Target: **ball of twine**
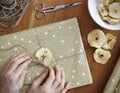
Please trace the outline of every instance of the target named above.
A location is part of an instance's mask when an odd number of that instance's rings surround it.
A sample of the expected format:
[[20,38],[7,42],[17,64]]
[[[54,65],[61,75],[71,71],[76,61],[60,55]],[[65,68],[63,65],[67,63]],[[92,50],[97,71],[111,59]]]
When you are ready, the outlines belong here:
[[16,0],[0,0],[0,4],[9,5],[10,5]]
[[24,13],[25,13],[26,9],[27,8],[29,4],[32,0],[10,0],[12,1],[8,3],[6,2],[1,2],[4,0],[1,0],[0,3],[0,31],[4,31],[12,28],[18,25],[22,18]]

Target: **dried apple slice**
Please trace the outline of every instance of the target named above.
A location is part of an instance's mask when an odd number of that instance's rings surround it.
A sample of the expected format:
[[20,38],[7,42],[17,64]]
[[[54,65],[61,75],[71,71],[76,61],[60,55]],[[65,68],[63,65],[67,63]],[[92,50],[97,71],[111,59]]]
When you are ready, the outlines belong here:
[[100,48],[106,43],[107,39],[104,33],[104,32],[99,29],[96,29],[88,33],[87,39],[89,44],[90,44],[91,47]]
[[101,49],[96,49],[94,55],[93,53],[94,60],[98,63],[102,64],[106,64],[109,59],[111,56],[111,55],[110,51]]
[[115,39],[118,38],[110,33],[108,33],[106,34],[107,40],[107,41],[103,46],[104,49],[112,49],[115,44],[117,40]]
[[47,48],[42,48],[37,51],[35,56],[37,57],[35,58],[39,58],[37,59],[45,65],[48,66],[50,65],[53,58],[52,55],[51,51]]

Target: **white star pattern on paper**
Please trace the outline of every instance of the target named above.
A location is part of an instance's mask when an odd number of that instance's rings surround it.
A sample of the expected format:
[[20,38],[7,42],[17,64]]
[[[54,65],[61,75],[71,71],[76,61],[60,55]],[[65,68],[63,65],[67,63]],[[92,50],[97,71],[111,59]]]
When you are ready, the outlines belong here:
[[73,62],[75,60],[72,59],[71,61]]
[[60,67],[61,70],[63,70],[63,67]]
[[37,35],[36,31],[35,30],[34,35]]
[[74,49],[73,47],[71,50],[72,52],[76,50]]
[[1,49],[4,49],[6,47],[2,46]]
[[17,48],[14,48],[15,51],[17,51]]
[[62,40],[60,41],[63,43],[66,41]]
[[72,76],[72,79],[76,78],[74,77],[76,76]]
[[55,38],[57,36],[54,35],[51,37]]
[[63,28],[61,27],[63,26],[58,26],[59,29]]
[[83,53],[83,51],[84,50],[80,49],[80,53]]
[[15,37],[14,35],[14,39],[17,39],[16,35]]
[[72,26],[70,26],[69,29],[72,29]]
[[9,43],[8,41],[8,45],[11,45],[10,41]]
[[73,70],[73,74],[74,73],[77,71]]
[[45,35],[48,35],[48,32],[45,32]]
[[81,60],[79,60],[78,63],[81,63]]
[[78,41],[75,41],[76,44],[78,44]]
[[80,83],[79,82],[76,83],[79,87]]
[[70,37],[73,38],[73,36]]
[[51,29],[53,29],[52,25],[50,28]]
[[63,55],[60,55],[60,58],[63,58]]
[[82,76],[85,76],[85,73],[82,73]]
[[112,79],[112,82],[116,81],[114,80],[116,79]]
[[54,61],[55,61],[54,57],[53,60]]
[[41,74],[39,73],[35,74],[38,76]]
[[31,80],[31,77],[28,77],[28,80]]
[[28,41],[28,43],[32,43],[32,41]]
[[21,41],[25,40],[23,39],[25,38],[21,38]]

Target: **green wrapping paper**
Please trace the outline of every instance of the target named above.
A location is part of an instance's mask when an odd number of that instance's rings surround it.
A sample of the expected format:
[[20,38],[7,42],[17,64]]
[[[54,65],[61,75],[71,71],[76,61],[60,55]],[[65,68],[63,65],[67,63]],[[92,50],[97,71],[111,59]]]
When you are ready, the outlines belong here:
[[104,93],[120,93],[120,55],[119,58],[115,67],[107,83],[103,92]]
[[118,85],[115,90],[114,93],[120,93],[120,80],[118,84]]
[[[66,80],[71,82],[71,84],[70,89],[90,84],[92,84],[92,79],[88,64],[81,36],[79,27],[76,18],[72,18],[74,19],[71,19],[56,23],[48,25],[35,28],[8,35],[2,36],[0,38],[0,47],[2,51],[1,50],[0,57],[0,70],[4,66],[7,61],[11,56],[16,55],[21,53],[26,52],[34,57],[35,53],[39,48],[39,44],[41,47],[45,47],[50,49],[53,55],[53,61],[51,65],[52,67],[56,65],[57,65],[62,69],[65,71],[66,76]],[[21,92],[21,93],[25,93],[25,92],[29,86],[32,82],[34,80],[43,72],[45,68],[40,65],[37,65],[34,63],[33,62],[26,72],[25,80],[24,82],[24,86]],[[6,52],[6,49],[10,49],[8,50]]]

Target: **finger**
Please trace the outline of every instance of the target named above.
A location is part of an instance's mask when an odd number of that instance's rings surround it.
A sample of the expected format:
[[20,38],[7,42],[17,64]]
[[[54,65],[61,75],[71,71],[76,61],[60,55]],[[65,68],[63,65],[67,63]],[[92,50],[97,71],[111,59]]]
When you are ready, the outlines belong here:
[[32,60],[31,59],[29,56],[25,56],[17,60],[10,65],[8,69],[9,71],[9,73],[11,73],[15,70],[16,70],[18,66],[28,60]]
[[58,91],[64,90],[63,89],[65,86],[65,74],[63,70],[61,70],[61,82],[57,88]]
[[12,56],[9,60],[9,62],[6,66],[7,69],[11,64],[13,62],[14,62],[15,59],[26,55],[24,52],[23,54],[17,55]]
[[61,71],[62,72],[61,75],[61,79],[62,81],[61,83],[64,87],[65,81],[65,73],[62,69]]
[[27,69],[28,67],[28,66],[31,62],[33,60],[30,59],[26,61],[22,64],[17,67],[19,68],[15,68],[17,69],[12,73],[15,73],[14,76],[17,80],[18,79],[26,67]]
[[[14,66],[13,60],[17,58],[24,57],[22,56],[27,56],[24,52],[23,54],[17,55],[12,56],[9,62],[10,63],[8,63],[3,67],[3,71],[1,72],[10,74],[10,71],[11,71],[12,72],[17,66],[17,62],[15,67],[15,64]],[[13,70],[11,70],[9,69],[11,68],[12,69],[13,67]],[[18,63],[18,65],[19,65],[19,64]]]
[[38,78],[34,81],[32,85],[34,86],[38,86],[42,84],[44,82],[48,75],[48,69],[46,69],[44,73],[39,76],[39,78]]
[[18,86],[22,88],[24,83],[25,76],[27,68],[27,66],[21,74],[17,82]]
[[13,62],[25,56],[27,56],[27,54],[26,53],[22,53],[22,54],[15,56],[12,57],[10,61],[11,62]]
[[42,85],[45,86],[51,86],[55,78],[54,71],[53,69],[49,67],[48,69],[49,71],[49,75],[44,84]]
[[[3,66],[3,71],[6,72],[6,71],[10,65],[12,63],[8,62],[9,63],[5,64],[4,68]],[[16,55],[13,55],[9,60],[11,61],[15,56],[16,58]]]
[[10,60],[11,60],[19,55],[13,55]]
[[61,71],[59,67],[57,66],[56,65],[54,69],[55,73],[55,79],[53,83],[53,87],[56,88],[57,88],[61,81]]
[[65,86],[61,93],[66,93],[69,88],[70,84],[68,81],[65,85]]

